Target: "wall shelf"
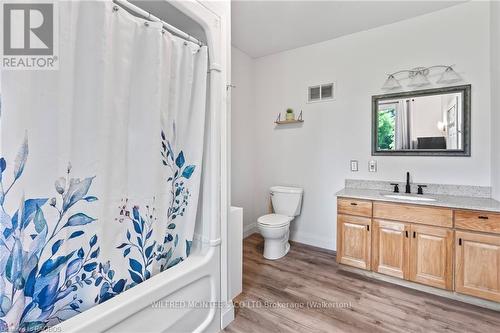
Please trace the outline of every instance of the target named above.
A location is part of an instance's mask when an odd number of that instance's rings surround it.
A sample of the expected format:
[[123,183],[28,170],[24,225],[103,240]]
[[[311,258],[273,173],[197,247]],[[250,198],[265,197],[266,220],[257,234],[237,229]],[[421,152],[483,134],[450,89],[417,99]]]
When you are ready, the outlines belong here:
[[303,120],[281,120],[279,121],[275,121],[275,124],[281,125],[288,124],[298,123],[302,123],[305,121]]
[[275,122],[275,124],[280,125],[290,124],[303,123],[304,121],[302,118],[302,109],[297,119],[287,120],[281,120],[281,113],[279,113]]

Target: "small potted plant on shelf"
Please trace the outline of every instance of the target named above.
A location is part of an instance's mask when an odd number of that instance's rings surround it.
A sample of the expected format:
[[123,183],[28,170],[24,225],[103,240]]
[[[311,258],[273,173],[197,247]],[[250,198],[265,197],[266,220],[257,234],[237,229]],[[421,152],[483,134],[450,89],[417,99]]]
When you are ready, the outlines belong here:
[[293,109],[289,108],[286,111],[286,120],[289,121],[295,120],[295,117]]

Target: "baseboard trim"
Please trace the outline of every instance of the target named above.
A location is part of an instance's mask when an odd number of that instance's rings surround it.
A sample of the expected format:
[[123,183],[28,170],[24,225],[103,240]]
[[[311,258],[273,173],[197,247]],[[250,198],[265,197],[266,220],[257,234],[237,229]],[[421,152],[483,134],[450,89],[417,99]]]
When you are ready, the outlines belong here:
[[[331,239],[327,238],[321,238],[314,235],[301,232],[297,232],[291,231],[290,236],[290,240],[295,242],[304,244],[324,249],[335,251],[334,245]],[[249,225],[244,226],[243,231],[243,238],[246,238],[251,235],[258,232],[257,222]]]
[[291,231],[290,238],[290,240],[300,243],[329,250],[335,250],[334,245],[332,239],[328,238],[321,238],[314,235],[301,232]]
[[244,226],[243,231],[243,238],[245,238],[253,234],[258,232],[257,223],[252,223],[252,224]]

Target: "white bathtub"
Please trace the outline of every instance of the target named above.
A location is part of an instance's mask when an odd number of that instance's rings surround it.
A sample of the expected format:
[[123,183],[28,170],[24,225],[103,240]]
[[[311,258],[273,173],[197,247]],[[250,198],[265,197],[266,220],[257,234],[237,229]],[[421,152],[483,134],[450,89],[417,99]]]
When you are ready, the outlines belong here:
[[52,328],[51,332],[80,332],[84,333],[95,332],[145,332],[218,332],[220,328],[220,308],[218,304],[220,292],[219,282],[220,264],[220,245],[215,245],[193,254],[185,261],[170,269],[157,275],[127,291],[64,322]]

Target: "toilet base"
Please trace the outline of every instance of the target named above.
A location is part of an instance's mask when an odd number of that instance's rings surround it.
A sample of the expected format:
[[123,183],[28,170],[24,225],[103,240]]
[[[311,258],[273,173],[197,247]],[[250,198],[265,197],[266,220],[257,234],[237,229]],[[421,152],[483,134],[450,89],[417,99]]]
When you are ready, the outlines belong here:
[[274,260],[279,259],[286,255],[290,249],[289,238],[289,227],[290,223],[289,220],[286,224],[276,227],[271,227],[262,224],[258,224],[258,228],[260,233],[264,239],[264,251],[263,255],[265,259]]
[[290,245],[287,238],[285,241],[279,240],[270,239],[266,239],[264,243],[264,255],[263,253],[264,258],[265,258],[269,260],[275,260],[279,259],[283,257],[288,253],[290,249]]

